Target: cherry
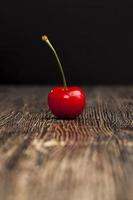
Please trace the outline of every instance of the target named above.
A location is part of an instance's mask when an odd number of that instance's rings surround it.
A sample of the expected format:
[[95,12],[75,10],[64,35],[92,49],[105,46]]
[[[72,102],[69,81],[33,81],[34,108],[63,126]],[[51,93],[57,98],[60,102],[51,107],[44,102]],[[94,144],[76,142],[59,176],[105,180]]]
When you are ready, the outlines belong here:
[[63,69],[61,63],[57,54],[54,48],[45,34],[43,37],[42,35],[42,40],[45,41],[52,50],[55,56],[62,75],[64,86],[60,87],[56,87],[51,90],[48,95],[48,104],[50,109],[55,116],[59,118],[66,119],[71,119],[75,118],[81,114],[85,106],[86,98],[84,91],[79,87],[67,87],[66,81]]
[[83,111],[85,104],[85,95],[82,89],[78,87],[70,87],[66,89],[63,87],[54,87],[50,92],[48,96],[48,103],[51,110],[53,114],[59,118],[74,118],[78,116]]

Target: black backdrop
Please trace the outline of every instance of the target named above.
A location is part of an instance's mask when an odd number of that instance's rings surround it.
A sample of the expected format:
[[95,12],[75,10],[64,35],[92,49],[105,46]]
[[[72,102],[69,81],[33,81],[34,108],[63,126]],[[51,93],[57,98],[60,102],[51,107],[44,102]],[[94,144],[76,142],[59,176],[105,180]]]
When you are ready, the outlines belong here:
[[63,65],[67,79],[69,84],[128,84],[133,83],[132,75],[133,57],[133,12],[132,1],[125,1],[125,2],[114,0],[108,0],[104,1],[98,0],[35,0],[1,0],[0,11],[0,83],[25,84],[54,84],[61,83],[61,77],[58,70],[56,62],[52,53],[46,44],[41,41],[41,34],[47,34],[57,50]]

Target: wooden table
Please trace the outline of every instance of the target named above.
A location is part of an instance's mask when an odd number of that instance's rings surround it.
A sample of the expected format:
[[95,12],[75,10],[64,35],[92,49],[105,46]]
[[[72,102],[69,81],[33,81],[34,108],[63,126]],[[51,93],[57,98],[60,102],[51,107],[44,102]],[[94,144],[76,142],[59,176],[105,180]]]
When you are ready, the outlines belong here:
[[83,114],[78,118],[74,120],[57,120],[49,111],[47,105],[47,94],[50,87],[13,87],[1,86],[0,89],[0,200],[129,200],[133,199],[133,87],[86,87],[87,99],[87,105]]

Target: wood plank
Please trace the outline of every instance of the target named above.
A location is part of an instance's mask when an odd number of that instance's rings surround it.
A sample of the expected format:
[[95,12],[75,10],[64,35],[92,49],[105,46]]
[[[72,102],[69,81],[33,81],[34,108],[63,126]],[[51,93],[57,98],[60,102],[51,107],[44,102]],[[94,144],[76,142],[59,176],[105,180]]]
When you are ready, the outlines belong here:
[[13,87],[1,86],[0,89],[0,200],[37,200],[41,200],[45,199],[52,200],[98,200],[131,200],[133,197],[133,110],[133,87],[95,87],[93,88],[85,87],[87,98],[87,104],[86,108],[81,116],[74,120],[60,120],[55,118],[50,112],[47,105],[47,94],[50,87]]

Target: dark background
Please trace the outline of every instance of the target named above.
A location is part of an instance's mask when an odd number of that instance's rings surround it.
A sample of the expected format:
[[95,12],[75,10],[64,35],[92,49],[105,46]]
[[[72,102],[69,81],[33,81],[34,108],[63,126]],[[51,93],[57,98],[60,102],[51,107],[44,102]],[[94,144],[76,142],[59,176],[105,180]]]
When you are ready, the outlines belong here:
[[104,1],[98,0],[42,0],[38,1],[28,0],[7,0],[2,0],[0,7],[0,83],[5,84],[54,84],[61,83],[61,77],[57,67],[57,64],[51,51],[46,44],[41,41],[41,34],[47,34],[50,40],[54,45],[61,59],[67,79],[69,84],[129,84],[133,83],[132,75],[133,73],[133,24],[133,12],[132,1],[126,1],[108,0]]

